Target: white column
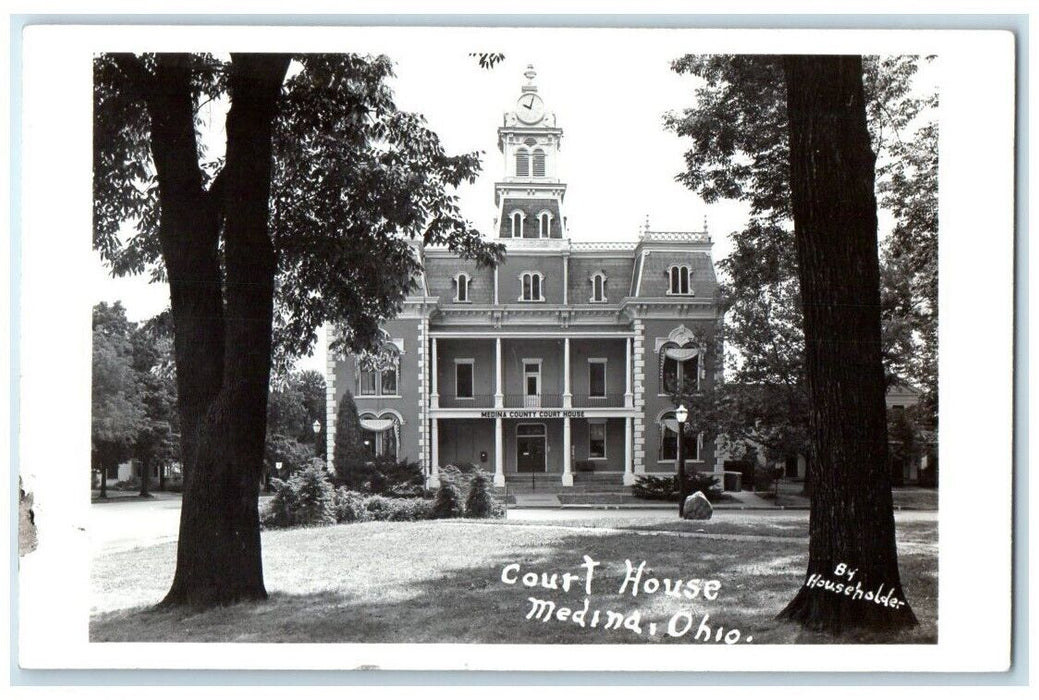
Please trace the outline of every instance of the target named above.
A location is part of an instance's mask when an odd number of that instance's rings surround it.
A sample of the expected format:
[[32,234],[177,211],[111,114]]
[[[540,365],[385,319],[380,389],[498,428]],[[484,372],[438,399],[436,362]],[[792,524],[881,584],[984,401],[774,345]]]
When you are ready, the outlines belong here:
[[505,486],[504,463],[503,426],[501,417],[496,417],[495,422],[495,462],[494,485],[500,487]]
[[434,336],[431,341],[431,365],[430,369],[431,375],[431,381],[430,408],[439,408],[438,379],[438,361],[437,340]]
[[[564,383],[562,401],[562,408],[572,408],[571,380],[570,349],[570,338],[566,337],[564,341]],[[567,420],[567,425],[569,424],[569,420]]]
[[567,417],[563,419],[563,463],[562,486],[573,486],[573,477],[571,469],[571,419]]
[[437,487],[440,485],[439,474],[439,443],[438,418],[432,418],[431,422],[430,441],[431,439],[430,450],[430,471],[428,485],[432,487]]
[[633,463],[633,419],[629,417],[625,419],[625,459],[623,481],[623,485],[630,485],[634,484]]
[[496,408],[502,408],[504,399],[503,390],[503,376],[502,353],[502,341],[499,336],[496,340],[496,354],[495,358],[496,364],[496,375],[495,395],[494,399]]
[[624,403],[625,407],[629,408],[633,407],[632,378],[632,347],[633,339],[629,338],[625,340],[626,350],[625,373],[625,386]]

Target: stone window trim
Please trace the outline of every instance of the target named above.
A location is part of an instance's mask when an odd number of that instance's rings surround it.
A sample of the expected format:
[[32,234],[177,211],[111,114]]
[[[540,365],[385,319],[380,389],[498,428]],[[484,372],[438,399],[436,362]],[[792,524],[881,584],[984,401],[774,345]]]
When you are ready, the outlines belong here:
[[608,278],[604,271],[600,270],[592,274],[589,278],[591,284],[592,290],[591,296],[589,300],[590,303],[608,303],[607,286]]
[[522,238],[526,215],[521,209],[514,209],[509,214],[510,237],[515,238]]
[[471,276],[464,272],[458,272],[453,278],[455,285],[455,296],[454,301],[457,303],[471,303],[470,291],[470,287],[472,280]]
[[[388,339],[383,343],[379,354],[382,358],[377,365],[364,370],[365,359],[361,357],[356,358],[354,364],[355,398],[361,399],[382,398],[401,398],[401,358],[404,354],[403,339]],[[395,391],[387,394],[383,389],[386,383],[383,375],[388,372],[392,372],[394,376],[394,385]],[[370,373],[374,374],[374,391],[366,392],[362,382],[364,375]]]
[[[676,362],[676,389],[681,389],[685,379],[684,373],[685,369],[685,363],[692,359],[696,359],[697,364],[696,371],[696,386],[694,391],[699,392],[702,388],[702,382],[705,375],[704,358],[704,348],[695,346],[692,342],[681,345],[674,342],[666,342],[658,350],[658,397],[667,397],[672,395],[666,391],[665,376],[665,366],[668,361]],[[667,350],[697,351],[688,359],[680,362],[667,357]]]
[[[544,287],[544,274],[539,271],[529,270],[524,270],[518,277],[520,284],[520,294],[517,301],[524,302],[545,302]],[[537,294],[533,294],[536,290]]]
[[551,227],[554,216],[550,210],[544,209],[539,212],[537,216],[539,238],[551,238]]
[[694,296],[695,292],[693,288],[691,268],[687,265],[671,265],[664,271],[668,281],[668,287],[666,293],[669,296]]

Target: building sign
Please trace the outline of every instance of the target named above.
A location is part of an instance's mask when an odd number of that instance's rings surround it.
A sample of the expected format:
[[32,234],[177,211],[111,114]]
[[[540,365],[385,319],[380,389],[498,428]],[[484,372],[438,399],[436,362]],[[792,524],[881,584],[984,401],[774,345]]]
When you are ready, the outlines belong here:
[[542,409],[516,409],[514,410],[493,410],[481,411],[480,418],[584,418],[586,413],[582,410]]

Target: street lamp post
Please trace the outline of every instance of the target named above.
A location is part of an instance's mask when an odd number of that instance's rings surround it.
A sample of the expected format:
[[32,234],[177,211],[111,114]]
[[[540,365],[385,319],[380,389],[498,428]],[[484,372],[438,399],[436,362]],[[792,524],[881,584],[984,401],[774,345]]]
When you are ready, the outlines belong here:
[[311,427],[315,435],[315,442],[314,446],[315,450],[315,456],[318,456],[320,453],[320,447],[319,438],[321,431],[322,425],[319,420],[315,419]]
[[676,457],[679,485],[678,483],[679,499],[679,513],[680,517],[684,517],[684,506],[687,495],[687,482],[685,470],[684,444],[684,424],[688,417],[688,411],[683,404],[676,409],[675,414],[678,429],[677,436],[677,452]]

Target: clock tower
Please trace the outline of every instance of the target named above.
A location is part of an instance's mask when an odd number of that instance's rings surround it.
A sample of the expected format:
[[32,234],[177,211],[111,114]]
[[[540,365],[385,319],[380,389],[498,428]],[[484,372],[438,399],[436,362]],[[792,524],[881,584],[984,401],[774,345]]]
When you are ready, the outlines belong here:
[[514,109],[504,115],[503,124],[498,130],[498,146],[504,156],[505,170],[503,179],[495,184],[495,202],[498,207],[498,223],[499,237],[503,239],[562,239],[567,237],[562,205],[566,187],[557,177],[556,168],[562,130],[556,127],[555,113],[548,112],[534,82],[536,75],[532,65],[523,73],[527,81],[522,87]]

